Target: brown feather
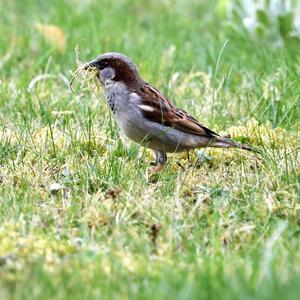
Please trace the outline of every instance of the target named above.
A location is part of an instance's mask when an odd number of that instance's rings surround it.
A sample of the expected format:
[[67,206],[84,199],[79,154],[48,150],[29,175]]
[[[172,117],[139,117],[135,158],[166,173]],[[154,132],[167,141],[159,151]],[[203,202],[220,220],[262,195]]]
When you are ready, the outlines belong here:
[[148,119],[168,127],[172,127],[181,131],[203,136],[214,137],[220,136],[218,134],[202,125],[194,118],[183,110],[179,109],[172,104],[170,100],[148,84],[144,82],[144,85],[138,90],[136,92],[141,98],[142,104],[154,108],[153,111],[142,110],[143,116]]

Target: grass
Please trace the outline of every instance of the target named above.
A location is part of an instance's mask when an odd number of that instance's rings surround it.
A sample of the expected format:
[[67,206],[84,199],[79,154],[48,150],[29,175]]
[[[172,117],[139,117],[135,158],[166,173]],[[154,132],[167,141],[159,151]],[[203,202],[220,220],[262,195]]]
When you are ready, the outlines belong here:
[[[256,38],[242,31],[234,33],[225,26],[224,19],[215,8],[216,1],[100,1],[8,1],[0,0],[0,161],[1,165],[0,206],[0,299],[277,299],[298,299],[300,274],[300,218],[299,193],[300,185],[299,135],[300,129],[299,80],[300,70],[298,44],[287,44],[277,49],[269,38]],[[262,149],[260,156],[236,150],[205,150],[205,155],[195,151],[188,160],[186,154],[169,155],[169,162],[164,172],[157,176],[149,174],[149,163],[153,158],[152,153],[119,136],[119,131],[101,96],[90,94],[86,86],[75,85],[75,92],[71,94],[64,80],[70,80],[76,66],[74,48],[79,44],[80,60],[87,61],[104,52],[117,51],[126,53],[135,61],[143,77],[212,129],[225,133]],[[56,48],[57,40],[48,42],[37,23],[57,25],[67,36],[66,46]],[[28,88],[39,74],[51,75]],[[59,183],[62,188],[55,192],[48,191],[52,183]]]

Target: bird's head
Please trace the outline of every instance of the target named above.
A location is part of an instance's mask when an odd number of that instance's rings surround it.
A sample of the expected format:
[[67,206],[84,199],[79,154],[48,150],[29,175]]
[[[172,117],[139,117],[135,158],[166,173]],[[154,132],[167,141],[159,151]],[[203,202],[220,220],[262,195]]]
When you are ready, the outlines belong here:
[[108,82],[121,82],[127,86],[133,86],[139,84],[141,80],[136,67],[133,63],[130,58],[120,53],[113,52],[109,53],[105,53],[100,55],[96,58],[87,64],[87,67],[92,67],[97,69],[98,73],[97,75],[102,85],[104,85]]

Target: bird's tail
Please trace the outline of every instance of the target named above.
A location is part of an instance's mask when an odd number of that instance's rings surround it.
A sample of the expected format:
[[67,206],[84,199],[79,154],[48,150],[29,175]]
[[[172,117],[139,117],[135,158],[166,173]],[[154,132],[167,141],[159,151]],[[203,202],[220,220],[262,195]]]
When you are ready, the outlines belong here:
[[258,153],[259,151],[259,150],[246,144],[242,144],[235,141],[231,139],[223,137],[217,137],[219,138],[214,139],[210,145],[209,145],[210,147],[223,148],[237,148]]

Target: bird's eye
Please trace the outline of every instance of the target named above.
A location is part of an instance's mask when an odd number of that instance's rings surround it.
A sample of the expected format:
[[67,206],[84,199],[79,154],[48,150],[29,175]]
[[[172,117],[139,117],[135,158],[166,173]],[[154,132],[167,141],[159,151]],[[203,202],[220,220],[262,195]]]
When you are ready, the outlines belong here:
[[99,67],[101,71],[102,70],[108,66],[108,62],[106,61],[102,61],[99,63]]

